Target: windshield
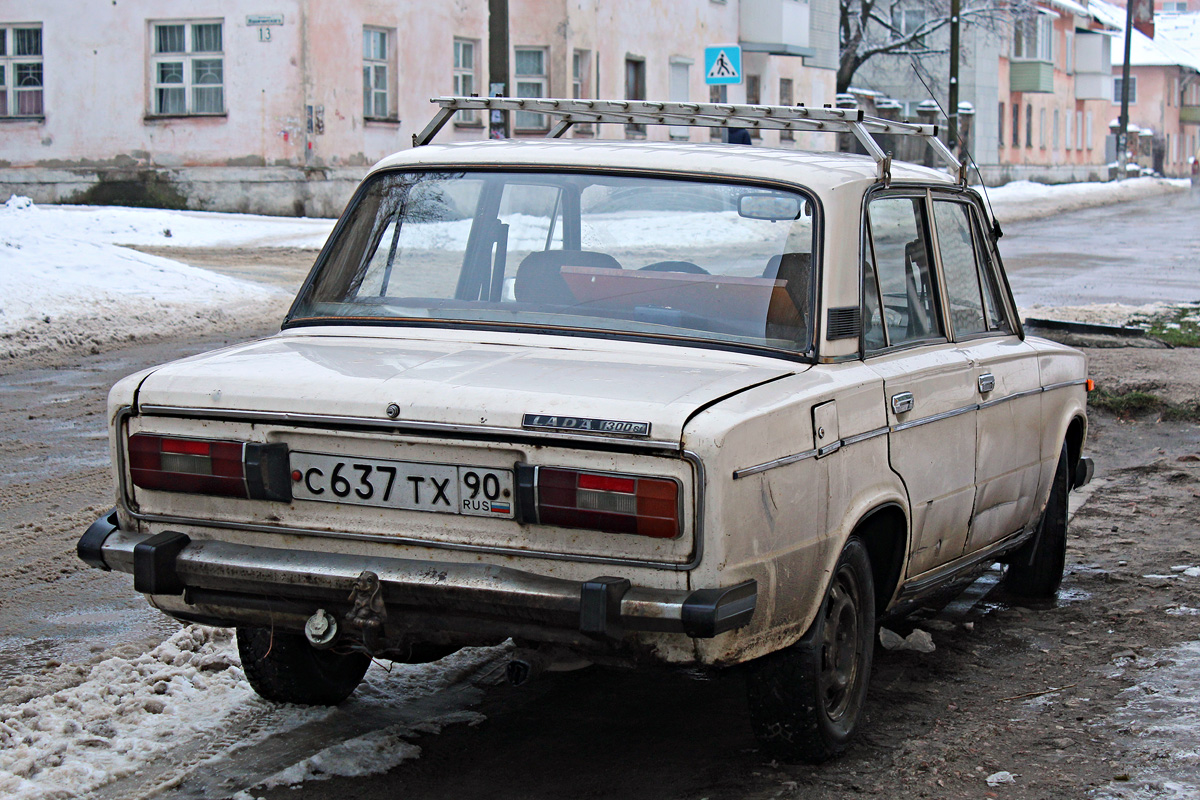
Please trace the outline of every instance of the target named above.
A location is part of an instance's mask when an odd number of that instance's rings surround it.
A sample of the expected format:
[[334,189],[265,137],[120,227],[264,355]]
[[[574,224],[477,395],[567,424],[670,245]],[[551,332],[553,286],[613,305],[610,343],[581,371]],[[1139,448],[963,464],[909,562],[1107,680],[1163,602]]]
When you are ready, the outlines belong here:
[[422,172],[380,173],[364,188],[289,316],[289,325],[327,322],[491,325],[550,333],[573,332],[713,341],[805,353],[810,347],[814,231],[812,202],[803,194],[753,185],[561,172]]

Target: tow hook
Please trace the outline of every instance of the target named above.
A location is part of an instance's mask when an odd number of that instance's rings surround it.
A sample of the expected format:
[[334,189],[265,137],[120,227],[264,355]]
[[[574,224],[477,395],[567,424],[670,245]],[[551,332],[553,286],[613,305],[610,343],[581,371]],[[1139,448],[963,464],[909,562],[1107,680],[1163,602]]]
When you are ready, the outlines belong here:
[[327,649],[332,646],[338,634],[338,626],[335,618],[324,609],[318,609],[307,621],[304,627],[304,633],[308,642],[316,649]]

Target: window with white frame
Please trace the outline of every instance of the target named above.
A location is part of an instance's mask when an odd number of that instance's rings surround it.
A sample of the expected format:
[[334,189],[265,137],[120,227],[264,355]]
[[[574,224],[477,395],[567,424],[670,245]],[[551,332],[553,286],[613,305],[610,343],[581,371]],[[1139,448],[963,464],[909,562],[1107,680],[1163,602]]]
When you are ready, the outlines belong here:
[[1084,142],[1086,149],[1093,149],[1093,112],[1087,111],[1085,119],[1086,129]]
[[364,119],[388,119],[392,116],[389,112],[389,101],[391,94],[390,71],[390,62],[391,32],[385,29],[370,27],[363,27],[363,97]]
[[[1119,105],[1122,103],[1123,81],[1123,77],[1114,77],[1113,81],[1114,85],[1114,104]],[[1128,102],[1131,106],[1137,103],[1137,76],[1130,75],[1129,96]]]
[[[541,98],[546,96],[548,82],[547,59],[547,50],[543,47],[516,47],[514,51],[514,72],[516,91],[516,96],[520,98]],[[514,128],[519,131],[542,131],[548,128],[546,115],[524,111],[516,111],[514,121]]]
[[1076,111],[1076,150],[1084,150],[1084,128],[1083,111]]
[[1022,19],[1013,20],[1013,41],[1012,58],[1022,60],[1036,60],[1054,63],[1053,33],[1053,18],[1039,13]]
[[44,79],[43,70],[42,30],[39,25],[23,24],[9,25],[0,24],[0,117],[40,117],[44,115],[43,92]]
[[1074,74],[1074,63],[1075,35],[1073,31],[1065,31],[1064,62],[1064,71],[1069,75]]
[[[926,24],[927,18],[926,8],[922,5],[912,5],[892,8],[892,26],[897,37],[903,39],[911,36],[918,31]],[[923,35],[915,38],[910,45],[914,48],[925,48],[925,39]]]
[[1073,131],[1073,112],[1068,109],[1065,113],[1064,122],[1065,126],[1064,135],[1065,150],[1072,150],[1074,146]]
[[[573,51],[572,62],[572,98],[577,99],[585,99],[591,97],[592,53],[588,50],[577,49]],[[595,131],[591,123],[576,123],[572,128],[574,136],[591,136]]]
[[[453,44],[453,94],[459,96],[471,96],[478,93],[477,84],[476,61],[477,43],[473,40],[455,38]],[[477,111],[468,109],[457,112],[454,123],[461,125],[480,125]]]
[[224,90],[223,23],[219,20],[155,21],[151,23],[152,113],[156,115],[194,115],[221,114],[225,113]]
[[[779,82],[779,104],[782,106],[791,106],[794,102],[794,98],[793,79],[789,78],[781,78]],[[794,132],[790,130],[780,131],[780,138],[781,142],[794,141]]]
[[1162,3],[1162,11],[1168,13],[1187,13],[1187,4],[1186,0],[1167,0]]
[[1039,109],[1039,147],[1044,150],[1047,146],[1047,118],[1046,109],[1044,108]]

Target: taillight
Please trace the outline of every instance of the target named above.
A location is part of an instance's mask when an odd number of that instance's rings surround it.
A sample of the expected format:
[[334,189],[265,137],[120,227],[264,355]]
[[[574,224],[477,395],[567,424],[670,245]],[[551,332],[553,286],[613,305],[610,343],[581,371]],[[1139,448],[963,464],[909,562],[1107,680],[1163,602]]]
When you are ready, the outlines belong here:
[[534,509],[534,515],[523,514],[526,520],[543,524],[669,539],[677,537],[681,530],[679,483],[673,479],[518,465],[518,482],[525,494],[523,506]]
[[257,499],[266,499],[287,502],[291,497],[286,445],[174,437],[140,433],[129,436],[128,445],[130,477],[134,485],[144,489]]

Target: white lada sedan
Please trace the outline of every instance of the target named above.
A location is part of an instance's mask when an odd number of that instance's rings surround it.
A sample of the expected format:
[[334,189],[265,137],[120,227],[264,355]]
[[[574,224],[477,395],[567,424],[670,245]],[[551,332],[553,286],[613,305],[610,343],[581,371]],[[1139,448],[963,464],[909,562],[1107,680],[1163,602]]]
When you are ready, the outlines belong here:
[[861,156],[711,144],[547,140],[422,145],[380,162],[354,195],[277,335],[146,370],[116,384],[109,399],[117,506],[82,537],[78,554],[93,567],[127,572],[152,605],[180,620],[235,627],[246,676],[260,695],[278,701],[333,704],[352,693],[373,656],[403,662],[431,661],[461,647],[514,640],[513,681],[558,664],[663,664],[707,668],[745,665],[753,725],[767,748],[784,758],[820,761],[844,751],[863,714],[878,615],[904,610],[924,595],[1001,560],[1012,592],[1043,597],[1055,593],[1064,567],[1067,492],[1088,480],[1084,359],[1080,352],[1023,334],[981,198],[943,172]]

